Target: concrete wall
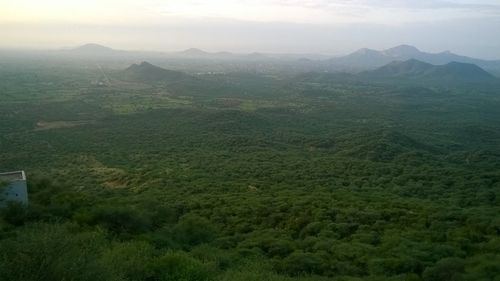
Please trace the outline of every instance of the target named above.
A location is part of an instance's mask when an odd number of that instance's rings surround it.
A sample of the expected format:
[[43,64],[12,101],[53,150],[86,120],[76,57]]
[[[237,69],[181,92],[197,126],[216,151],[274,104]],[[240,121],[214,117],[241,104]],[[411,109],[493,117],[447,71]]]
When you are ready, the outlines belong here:
[[25,180],[18,180],[10,183],[6,186],[2,188],[3,193],[4,193],[2,198],[4,202],[0,202],[0,205],[4,205],[7,203],[5,202],[13,201],[22,203],[27,205],[28,203],[28,196],[27,185]]

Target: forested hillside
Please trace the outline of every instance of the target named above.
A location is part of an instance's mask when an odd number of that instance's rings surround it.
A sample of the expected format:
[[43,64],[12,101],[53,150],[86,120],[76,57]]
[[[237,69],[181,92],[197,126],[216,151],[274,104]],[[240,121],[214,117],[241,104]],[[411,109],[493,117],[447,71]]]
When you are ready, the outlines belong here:
[[[500,92],[497,84],[450,84],[442,85],[378,80],[373,82],[322,73],[310,73],[297,76],[262,75],[255,73],[207,73],[195,75],[161,71],[148,64],[141,65],[158,72],[154,81],[141,78],[140,65],[135,65],[132,79],[121,69],[103,66],[43,62],[33,65],[4,63],[0,69],[0,171],[26,170],[31,201],[28,207],[12,204],[0,211],[0,281],[58,280],[229,280],[282,281],[315,280],[500,280]],[[187,79],[163,81],[173,75]]]

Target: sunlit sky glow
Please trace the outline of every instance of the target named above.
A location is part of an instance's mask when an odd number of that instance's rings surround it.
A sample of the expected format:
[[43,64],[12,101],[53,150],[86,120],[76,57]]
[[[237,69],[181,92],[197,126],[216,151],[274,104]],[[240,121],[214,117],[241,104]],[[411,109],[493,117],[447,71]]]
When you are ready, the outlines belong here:
[[[226,49],[234,51],[253,51],[314,52],[344,52],[353,47],[382,47],[399,43],[410,43],[419,44],[430,50],[456,49],[476,55],[500,57],[500,39],[496,39],[500,25],[500,0],[349,0],[213,0],[209,1],[193,0],[145,0],[141,1],[123,0],[0,0],[0,47],[52,47],[83,43],[87,41],[111,44],[119,48],[171,49],[189,47],[197,47],[211,49]],[[358,33],[370,31],[380,35],[380,41],[370,33],[364,42]],[[162,40],[162,36],[170,34],[178,40]],[[310,35],[315,33],[317,44],[303,42],[316,39]],[[393,33],[394,37],[389,39],[385,32]],[[323,36],[331,36],[331,42],[324,40]],[[207,36],[205,32],[214,32],[214,37]],[[233,36],[231,41],[226,36]]]

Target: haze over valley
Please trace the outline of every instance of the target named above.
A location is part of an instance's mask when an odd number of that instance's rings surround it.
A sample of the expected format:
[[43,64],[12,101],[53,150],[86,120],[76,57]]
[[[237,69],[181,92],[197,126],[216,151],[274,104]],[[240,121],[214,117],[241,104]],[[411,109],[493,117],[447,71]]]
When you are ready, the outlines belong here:
[[322,281],[395,280],[428,281],[499,281],[500,271],[500,39],[500,3],[492,0],[367,1],[317,0],[195,1],[41,0],[0,1],[0,281]]

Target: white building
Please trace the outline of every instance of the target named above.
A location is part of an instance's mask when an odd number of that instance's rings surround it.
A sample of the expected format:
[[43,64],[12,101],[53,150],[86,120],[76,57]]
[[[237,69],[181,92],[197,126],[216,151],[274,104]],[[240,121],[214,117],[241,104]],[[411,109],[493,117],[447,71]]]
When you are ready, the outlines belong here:
[[23,171],[16,171],[14,172],[0,173],[0,206],[5,205],[8,201],[19,202],[26,205],[28,204],[28,192],[27,188],[25,172]]

